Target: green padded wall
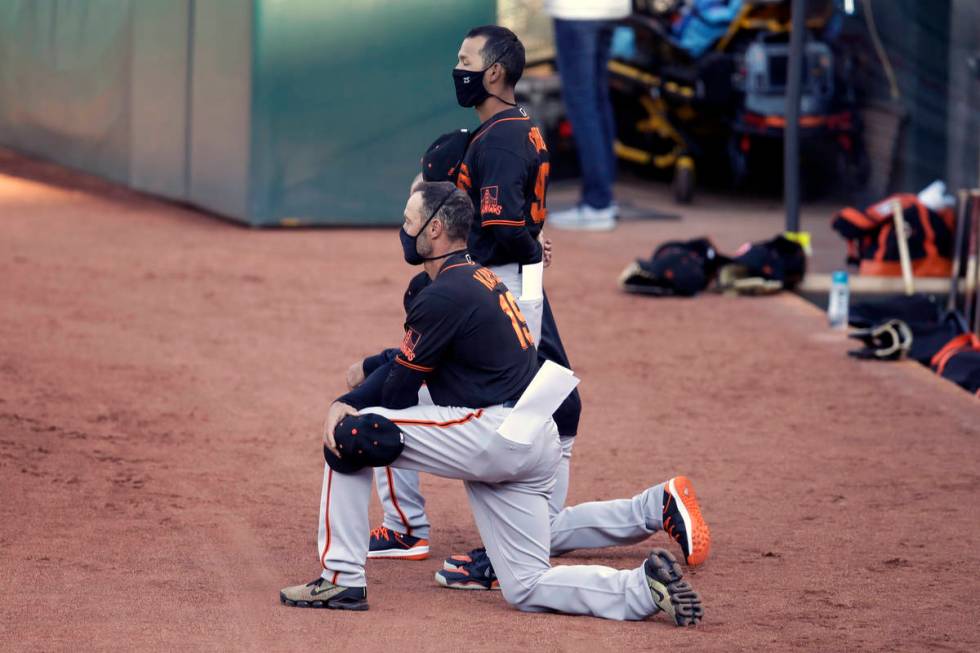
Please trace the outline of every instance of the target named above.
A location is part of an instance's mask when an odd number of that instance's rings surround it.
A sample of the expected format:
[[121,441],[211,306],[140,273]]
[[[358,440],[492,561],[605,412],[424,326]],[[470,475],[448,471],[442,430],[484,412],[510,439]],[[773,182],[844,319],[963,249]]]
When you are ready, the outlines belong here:
[[187,174],[188,180],[187,199],[192,203],[228,217],[254,224],[259,222],[251,213],[248,206],[251,85],[253,46],[252,2],[248,0],[192,0],[192,14],[190,50],[191,68],[189,112],[190,124]]
[[181,200],[187,199],[188,115],[188,92],[187,73],[190,62],[188,44],[191,15],[191,0],[137,0],[131,4],[132,56],[130,67],[130,147],[129,182],[135,189]]
[[250,212],[255,223],[346,224],[399,224],[409,184],[418,170],[418,161],[426,146],[439,134],[457,127],[475,126],[475,114],[456,105],[451,75],[460,41],[468,28],[494,20],[495,3],[490,0],[354,0],[346,1],[296,0],[286,3],[269,0],[256,0],[254,26],[251,181]]
[[0,3],[0,144],[112,179],[140,190],[187,202],[251,225],[312,224],[397,224],[422,151],[439,133],[476,122],[472,111],[456,107],[450,73],[461,37],[472,26],[494,20],[494,0],[121,0],[5,0]]
[[129,121],[130,3],[122,0],[93,0],[71,3],[48,0],[4,0],[0,5],[0,143],[123,183],[129,182]]

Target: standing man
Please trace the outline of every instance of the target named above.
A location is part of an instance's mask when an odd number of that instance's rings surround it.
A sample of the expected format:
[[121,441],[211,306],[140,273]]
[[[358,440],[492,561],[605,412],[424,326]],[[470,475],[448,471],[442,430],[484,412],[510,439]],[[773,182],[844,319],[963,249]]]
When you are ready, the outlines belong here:
[[[587,615],[616,620],[640,620],[664,610],[678,626],[698,624],[703,614],[700,596],[682,579],[681,569],[669,552],[655,548],[639,568],[619,570],[592,565],[550,567],[550,532],[547,503],[561,455],[557,429],[549,417],[526,443],[507,439],[497,431],[538,370],[537,356],[529,337],[527,325],[510,292],[491,271],[475,263],[467,251],[466,238],[473,215],[468,197],[449,183],[423,183],[407,202],[401,236],[406,262],[423,265],[432,282],[415,297],[405,322],[405,336],[394,361],[331,405],[324,426],[323,445],[333,454],[325,468],[320,506],[318,550],[322,571],[312,582],[281,589],[280,601],[288,606],[367,610],[365,566],[368,549],[368,512],[373,474],[368,467],[351,467],[352,449],[341,450],[335,437],[338,426],[350,431],[349,443],[370,448],[374,432],[394,435],[404,446],[392,465],[464,481],[473,515],[496,572],[505,599],[520,610]],[[416,405],[423,381],[427,383],[434,405]]]
[[[521,301],[523,267],[540,262],[542,248],[537,242],[544,219],[548,167],[547,148],[524,110],[514,104],[514,87],[524,69],[524,48],[515,35],[504,27],[486,26],[471,30],[462,43],[453,77],[459,104],[475,108],[483,124],[471,135],[458,132],[439,138],[423,157],[423,177],[430,180],[454,180],[479,209],[468,238],[472,259],[491,268],[518,299],[518,303],[529,324],[540,323],[540,342],[531,327],[539,361],[549,360],[570,368],[547,298],[542,302]],[[573,392],[553,415],[560,437],[562,455],[554,488],[550,493],[548,518],[552,526],[551,551],[553,555],[573,550],[636,543],[663,529],[679,544],[688,565],[702,564],[710,551],[710,535],[690,482],[682,476],[650,487],[630,499],[589,503],[565,509],[569,480],[569,464],[582,406],[577,392]],[[371,532],[369,558],[421,560],[429,556],[429,525],[417,471],[393,467],[375,469],[378,491],[385,511],[384,524]],[[464,556],[454,556],[437,575],[437,582],[447,587],[463,589],[496,589],[497,579],[485,551],[477,549]],[[348,374],[348,385],[353,388],[396,355],[393,350],[354,364]],[[426,392],[421,393],[420,404],[429,400]],[[542,310],[540,318],[533,311]]]
[[[467,193],[477,211],[468,239],[469,250],[474,260],[492,270],[514,294],[527,322],[540,356],[571,369],[546,295],[529,299],[523,294],[524,268],[541,264],[545,253],[540,236],[547,214],[546,197],[550,166],[544,139],[524,108],[517,105],[513,89],[525,70],[525,47],[512,31],[494,24],[472,28],[463,39],[452,74],[458,105],[474,109],[482,124],[464,139],[461,161],[450,160],[451,170],[439,156],[427,157],[421,174],[428,181],[450,180]],[[372,531],[370,557],[418,560],[429,556],[429,525],[417,473],[381,467],[376,471],[378,490],[385,511],[384,524]],[[575,389],[554,415],[562,439],[565,470],[582,411],[579,392]],[[363,373],[368,374],[381,360],[373,357],[364,361]],[[563,504],[568,484],[559,480],[556,494]]]
[[551,214],[550,224],[559,229],[598,231],[607,231],[615,228],[617,212],[612,193],[616,172],[616,164],[614,151],[615,125],[610,98],[608,67],[615,21],[627,17],[631,10],[631,0],[546,0],[545,9],[553,18],[558,68],[562,86],[562,94],[576,143],[582,178],[581,201],[575,208]]

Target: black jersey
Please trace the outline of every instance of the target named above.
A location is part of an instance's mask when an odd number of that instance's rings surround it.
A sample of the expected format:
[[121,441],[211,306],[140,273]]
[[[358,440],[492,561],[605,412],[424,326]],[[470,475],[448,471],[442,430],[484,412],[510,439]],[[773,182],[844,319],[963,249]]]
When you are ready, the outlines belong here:
[[483,265],[526,264],[542,261],[542,249],[537,240],[547,214],[545,201],[550,168],[548,152],[541,134],[522,107],[516,107],[497,114],[485,122],[473,133],[456,178],[457,186],[467,192],[477,212],[468,240],[469,250],[474,259]]
[[363,385],[338,399],[359,409],[379,403],[387,408],[402,408],[416,404],[421,383],[425,381],[435,405],[477,408],[491,406],[518,399],[538,370],[537,354],[529,330],[513,296],[492,271],[475,263],[465,254],[456,254],[448,258],[432,283],[419,292],[408,309],[403,340],[393,361],[378,365]]

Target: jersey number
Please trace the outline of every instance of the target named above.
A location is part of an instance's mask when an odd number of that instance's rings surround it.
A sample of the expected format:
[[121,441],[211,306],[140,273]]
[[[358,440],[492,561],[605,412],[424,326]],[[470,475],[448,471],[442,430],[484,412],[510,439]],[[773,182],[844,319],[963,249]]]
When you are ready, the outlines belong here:
[[[535,180],[534,193],[534,199],[531,205],[531,216],[534,222],[539,224],[543,222],[547,216],[546,201],[546,192],[547,182],[550,172],[550,162],[544,161],[539,164],[538,172]],[[547,151],[544,141],[537,127],[533,127],[529,132],[529,139],[535,147],[537,152]]]
[[527,350],[530,344],[533,344],[533,338],[526,324],[526,320],[518,307],[515,299],[510,291],[507,291],[499,296],[501,309],[510,319],[515,332],[523,350]]

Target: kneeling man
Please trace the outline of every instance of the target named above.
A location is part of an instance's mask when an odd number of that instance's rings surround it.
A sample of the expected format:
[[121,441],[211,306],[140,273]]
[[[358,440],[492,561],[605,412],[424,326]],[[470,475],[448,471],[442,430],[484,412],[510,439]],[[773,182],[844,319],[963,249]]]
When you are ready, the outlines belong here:
[[[407,315],[403,343],[393,364],[377,370],[366,381],[331,405],[324,427],[324,446],[342,461],[353,454],[338,447],[335,437],[337,427],[367,447],[372,445],[371,429],[399,431],[404,447],[392,466],[463,480],[474,517],[505,599],[520,610],[580,614],[618,620],[639,620],[665,610],[677,625],[694,625],[703,614],[700,597],[682,578],[680,567],[669,552],[656,548],[637,569],[619,570],[591,565],[550,567],[551,542],[548,503],[562,453],[556,427],[549,418],[531,443],[519,443],[500,435],[498,429],[539,369],[532,336],[512,294],[491,271],[473,262],[465,248],[474,210],[468,196],[448,182],[421,183],[408,200],[401,236],[406,262],[423,265],[433,282],[418,294]],[[369,544],[369,507],[374,471],[367,467],[341,473],[326,464],[320,505],[319,552],[322,574],[309,583],[282,589],[279,597],[287,606],[367,610],[365,565]],[[425,382],[435,405],[417,405],[419,388]]]

